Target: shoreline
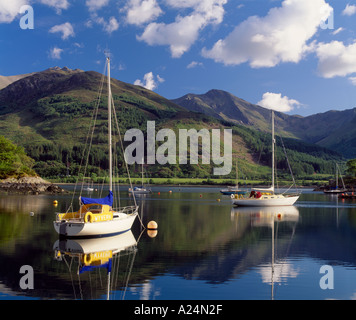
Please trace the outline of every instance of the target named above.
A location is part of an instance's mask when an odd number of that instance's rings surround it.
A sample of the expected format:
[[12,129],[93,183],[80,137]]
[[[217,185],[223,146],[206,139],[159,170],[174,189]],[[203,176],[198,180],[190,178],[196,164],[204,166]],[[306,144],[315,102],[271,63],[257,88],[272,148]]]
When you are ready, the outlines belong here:
[[[74,186],[77,184],[73,182],[54,182],[43,179],[39,177],[23,177],[19,179],[13,178],[8,178],[0,181],[0,193],[27,194],[31,194],[35,195],[42,194],[61,194],[70,192],[70,191],[62,188],[61,186]],[[234,186],[233,180],[226,180],[220,179],[217,181],[206,179],[183,179],[180,181],[177,179],[155,178],[155,182],[148,185],[151,187],[167,187],[182,188],[186,187],[209,188],[223,189],[229,186]],[[313,191],[323,191],[328,188],[326,185],[321,186],[317,184],[313,184],[309,185],[297,185],[294,189],[313,189]],[[244,189],[269,187],[269,185],[264,184],[256,180],[252,180],[250,184],[239,185],[239,188]],[[290,188],[290,184],[278,186],[278,189],[286,189]],[[142,185],[137,179],[133,179],[132,185]],[[126,182],[118,185],[129,188],[131,185]],[[101,183],[94,183],[94,186],[99,186],[104,185]],[[351,188],[346,192],[352,192]],[[108,186],[108,183],[104,183],[105,186]]]
[[9,193],[14,194],[30,194],[34,195],[45,194],[61,194],[69,192],[61,188],[56,184],[45,180],[39,177],[23,177],[19,179],[15,178],[9,178],[0,180],[0,193],[5,193],[5,194]]

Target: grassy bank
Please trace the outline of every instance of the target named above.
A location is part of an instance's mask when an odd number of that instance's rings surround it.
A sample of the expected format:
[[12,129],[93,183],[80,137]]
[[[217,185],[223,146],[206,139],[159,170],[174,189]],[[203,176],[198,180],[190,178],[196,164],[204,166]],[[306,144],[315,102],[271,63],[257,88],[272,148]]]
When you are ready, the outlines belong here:
[[[150,178],[144,182],[153,185],[199,185],[222,186],[235,185],[237,180],[233,179],[219,179],[185,178]],[[312,177],[308,177],[301,179],[297,179],[296,182],[298,186],[319,186],[323,185],[328,184],[329,179],[316,179]],[[268,186],[272,182],[265,180],[239,180],[239,184],[241,187],[246,186],[250,187],[251,186],[264,185]],[[65,178],[61,178],[49,179],[48,180],[54,183],[75,183],[76,181],[75,177],[72,177],[72,179]],[[108,178],[102,178],[98,177],[92,180],[89,178],[85,179],[89,183],[93,182],[96,183],[102,183],[103,181],[108,184]],[[278,186],[290,186],[292,182],[289,180],[278,180]],[[116,183],[123,184],[128,184],[130,179],[124,178],[120,178],[118,179],[114,179]],[[137,185],[141,184],[141,178],[132,178],[132,184]]]

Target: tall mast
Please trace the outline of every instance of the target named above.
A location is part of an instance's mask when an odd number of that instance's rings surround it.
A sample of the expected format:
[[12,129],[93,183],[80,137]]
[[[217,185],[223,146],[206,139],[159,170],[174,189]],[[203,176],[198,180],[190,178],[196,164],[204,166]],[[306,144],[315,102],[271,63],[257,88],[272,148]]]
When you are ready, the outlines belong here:
[[272,188],[274,192],[275,184],[275,135],[274,118],[274,112],[272,109]]
[[112,173],[112,134],[111,111],[111,89],[110,70],[110,57],[107,57],[108,78],[108,82],[107,80],[108,86],[108,133],[109,153],[109,173],[110,189],[108,190],[112,191],[113,190]]

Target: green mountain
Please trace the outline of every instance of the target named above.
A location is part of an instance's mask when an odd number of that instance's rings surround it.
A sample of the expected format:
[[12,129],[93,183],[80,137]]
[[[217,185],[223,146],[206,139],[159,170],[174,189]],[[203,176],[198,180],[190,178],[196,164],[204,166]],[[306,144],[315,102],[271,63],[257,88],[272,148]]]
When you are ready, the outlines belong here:
[[[107,154],[105,150],[107,141],[107,88],[104,80],[101,101],[97,99],[103,76],[97,72],[55,67],[20,79],[0,90],[0,133],[15,143],[24,147],[28,155],[36,161],[34,168],[39,174],[46,177],[70,174],[75,174],[82,160],[89,129],[97,104],[98,110],[96,125],[96,134],[93,140],[92,154],[88,161],[88,174],[102,175],[107,168]],[[223,104],[220,119],[213,113],[220,109],[218,103],[207,112],[202,108],[203,113],[191,112],[189,108],[180,105],[144,88],[112,79],[112,94],[122,134],[132,128],[141,129],[145,134],[148,121],[154,120],[156,124],[156,131],[165,128],[173,129],[178,137],[178,129],[218,129],[231,128],[233,132],[233,157],[239,160],[239,171],[250,177],[270,177],[271,141],[269,130],[269,111],[257,106],[250,108],[248,103],[229,95],[230,103],[238,102],[245,107],[239,111],[241,119],[232,124],[229,120],[233,118],[233,114],[224,115],[231,109],[228,102]],[[284,146],[296,174],[330,173],[333,169],[333,161],[343,159],[339,154],[318,146],[289,138],[284,140]],[[152,177],[195,177],[206,178],[211,176],[213,165],[198,164],[199,165],[150,165],[147,169]],[[282,143],[280,140],[276,159],[280,167],[287,170],[287,165],[284,159]],[[214,92],[209,103],[205,103],[204,108],[208,108],[212,100],[223,101],[227,94],[223,92]],[[277,114],[277,125],[281,126],[282,121],[289,116]],[[141,172],[140,166],[130,166],[132,171]],[[234,169],[229,178],[235,178]],[[121,155],[119,163],[124,160]],[[123,165],[120,170],[124,171]]]
[[[283,136],[299,139],[325,147],[338,152],[349,158],[356,158],[356,108],[343,111],[331,111],[306,117],[304,117],[276,112],[276,124],[277,132]],[[242,124],[246,126],[256,128],[266,132],[270,131],[270,111],[262,107],[250,103],[222,90],[212,90],[202,95],[188,94],[180,98],[172,100],[175,103],[188,109],[189,110],[208,114],[218,119],[222,119],[234,123]]]

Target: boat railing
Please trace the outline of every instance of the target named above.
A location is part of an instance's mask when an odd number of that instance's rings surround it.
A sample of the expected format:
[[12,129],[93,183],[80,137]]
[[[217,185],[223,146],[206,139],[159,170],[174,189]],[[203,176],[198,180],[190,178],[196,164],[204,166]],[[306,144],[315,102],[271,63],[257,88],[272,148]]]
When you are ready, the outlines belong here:
[[127,214],[133,214],[137,212],[138,210],[138,206],[129,206],[125,207],[120,207],[113,210],[115,211]]

